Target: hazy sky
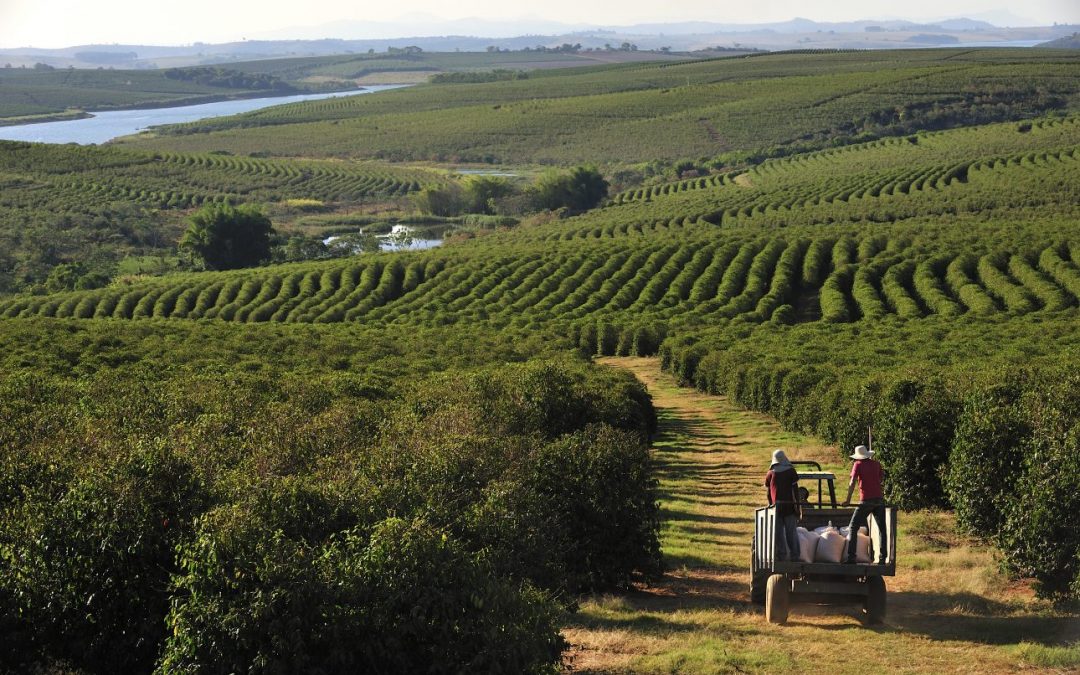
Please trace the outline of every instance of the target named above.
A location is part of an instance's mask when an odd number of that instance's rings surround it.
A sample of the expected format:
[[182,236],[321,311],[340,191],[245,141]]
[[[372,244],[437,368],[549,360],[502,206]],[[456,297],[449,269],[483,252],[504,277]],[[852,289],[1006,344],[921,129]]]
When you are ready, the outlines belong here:
[[295,27],[315,26],[336,21],[400,21],[413,13],[433,15],[446,19],[473,17],[497,20],[539,18],[568,23],[623,25],[642,22],[697,20],[739,23],[782,21],[798,16],[826,22],[870,18],[902,18],[921,19],[978,16],[987,17],[989,12],[1005,12],[1037,24],[1080,23],[1080,0],[1029,0],[1013,4],[984,0],[755,0],[681,0],[677,3],[635,0],[547,0],[533,3],[511,2],[504,0],[403,0],[396,2],[361,0],[304,0],[300,2],[278,2],[274,0],[0,0],[0,47],[34,46],[54,47],[93,43],[175,44],[230,41]]

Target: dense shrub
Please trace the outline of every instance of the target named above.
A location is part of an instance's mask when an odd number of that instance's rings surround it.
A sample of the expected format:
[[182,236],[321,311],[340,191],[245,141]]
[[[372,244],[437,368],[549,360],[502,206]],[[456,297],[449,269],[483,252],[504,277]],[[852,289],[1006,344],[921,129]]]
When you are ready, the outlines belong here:
[[487,489],[487,500],[477,509],[475,527],[481,540],[492,543],[491,555],[499,568],[534,580],[542,586],[565,593],[575,593],[590,589],[625,587],[639,574],[651,575],[661,571],[655,484],[650,472],[647,446],[638,436],[603,425],[594,425],[536,448]]
[[190,224],[179,243],[181,250],[188,251],[194,259],[200,262],[209,270],[222,270],[254,266],[270,258],[270,240],[273,230],[270,220],[259,208],[249,203],[235,208],[228,204],[206,205],[190,217]]
[[1080,380],[1075,369],[1044,378],[1025,395],[1023,405],[1024,418],[1031,423],[1031,434],[1019,444],[1023,461],[1022,474],[1005,506],[1005,522],[995,538],[1005,554],[1005,566],[1015,573],[1035,578],[1043,594],[1056,598],[1080,598],[1080,530],[1076,526],[1074,515],[1080,507],[1080,495],[1075,487],[1080,483]]
[[977,385],[966,396],[958,418],[946,471],[943,477],[948,499],[956,512],[958,524],[968,531],[989,539],[999,530],[1004,520],[1007,506],[1014,498],[1017,480],[1021,474],[1023,457],[1021,442],[1031,434],[1030,421],[1025,418],[1019,400],[1023,392],[1022,382],[1013,379],[1018,373],[1000,372],[998,383]]
[[538,361],[485,369],[463,376],[443,376],[427,380],[405,399],[409,405],[427,417],[442,409],[453,407],[462,420],[469,420],[475,429],[501,435],[535,435],[547,439],[553,439],[595,423],[604,423],[645,436],[655,428],[655,414],[644,386],[628,373],[605,369],[594,371],[583,366],[553,361]]
[[954,429],[957,406],[943,382],[934,378],[902,378],[886,386],[873,414],[875,449],[886,473],[885,496],[888,501],[901,507],[911,509],[946,505],[940,473],[947,462]]
[[578,166],[565,173],[550,171],[541,175],[533,189],[533,200],[536,207],[551,210],[566,208],[572,211],[584,211],[599,205],[607,195],[609,184],[594,166]]
[[[468,345],[441,333],[432,341],[414,332],[397,340],[381,334],[263,326],[232,337],[223,327],[162,325],[122,332],[53,322],[45,331],[28,324],[8,334],[9,359],[30,345],[36,374],[0,375],[0,662],[5,668],[68,667],[92,672],[165,671],[541,671],[559,662],[559,614],[577,592],[616,587],[660,569],[657,510],[645,441],[656,420],[645,388],[630,375],[551,352],[504,334],[492,342],[471,332]],[[550,356],[523,363],[476,367],[495,359],[521,359],[518,348]],[[174,369],[148,368],[148,361],[167,351]],[[365,369],[339,369],[343,353]]]
[[539,592],[495,578],[445,532],[416,521],[387,519],[369,528],[352,528],[328,535],[318,510],[297,513],[287,498],[270,513],[244,504],[209,514],[192,543],[181,550],[183,573],[177,580],[177,592],[168,618],[169,634],[161,665],[161,672],[460,672],[466,670],[529,672],[552,670],[562,649],[557,608]]
[[74,476],[38,479],[6,507],[0,522],[0,594],[12,598],[43,655],[95,672],[150,671],[165,635],[164,618],[169,602],[168,582],[175,570],[174,549],[203,507],[206,496],[189,466],[164,448],[153,444],[128,450],[115,448],[110,451],[123,453],[119,459],[81,467]]

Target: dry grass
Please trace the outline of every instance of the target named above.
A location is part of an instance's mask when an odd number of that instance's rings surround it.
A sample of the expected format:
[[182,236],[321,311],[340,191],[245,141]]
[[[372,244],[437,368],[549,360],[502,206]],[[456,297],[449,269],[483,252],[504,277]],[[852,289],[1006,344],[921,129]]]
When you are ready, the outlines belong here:
[[1045,669],[1064,671],[1079,667],[1076,642],[1080,637],[1080,615],[1057,610],[1034,598],[1028,586],[1000,576],[993,551],[957,534],[950,514],[937,512],[901,513],[897,577],[889,579],[889,614],[883,627],[864,628],[857,606],[795,606],[787,626],[771,627],[747,597],[749,548],[752,512],[765,498],[761,484],[773,448],[784,447],[792,458],[815,459],[837,471],[845,468],[836,449],[782,430],[768,417],[735,408],[724,400],[679,387],[660,370],[656,359],[603,359],[609,365],[631,370],[650,387],[662,424],[654,445],[665,522],[661,536],[670,570],[661,583],[623,595],[588,598],[563,632],[574,647],[567,653],[567,670],[597,673],[733,673],[737,672],[922,673],[1000,673]]

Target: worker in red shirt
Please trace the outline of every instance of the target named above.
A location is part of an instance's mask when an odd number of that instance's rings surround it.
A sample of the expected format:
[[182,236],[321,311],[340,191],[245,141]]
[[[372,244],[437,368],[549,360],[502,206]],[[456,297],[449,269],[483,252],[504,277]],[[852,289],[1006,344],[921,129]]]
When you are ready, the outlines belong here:
[[798,497],[798,474],[782,449],[776,449],[773,453],[771,466],[765,477],[764,485],[767,489],[768,503],[774,506],[776,519],[775,561],[799,561],[799,542],[797,532],[797,520],[801,513]]
[[876,552],[877,564],[885,565],[888,554],[888,540],[885,530],[885,508],[883,498],[883,471],[880,463],[872,458],[873,452],[868,450],[864,445],[858,445],[851,456],[855,461],[852,468],[847,496],[842,506],[849,506],[856,482],[858,482],[860,501],[851,518],[847,540],[845,563],[855,563],[858,531],[867,524],[868,515],[873,514],[880,541],[880,550]]

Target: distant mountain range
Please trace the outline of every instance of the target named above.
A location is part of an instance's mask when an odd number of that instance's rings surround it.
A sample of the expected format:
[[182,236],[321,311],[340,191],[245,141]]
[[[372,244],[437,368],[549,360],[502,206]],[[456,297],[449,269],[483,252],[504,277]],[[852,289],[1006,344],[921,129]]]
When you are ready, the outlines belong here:
[[[154,68],[225,63],[232,61],[386,51],[390,47],[416,46],[426,51],[483,51],[492,47],[507,50],[580,44],[583,49],[602,49],[629,43],[641,50],[693,51],[713,47],[775,49],[870,49],[943,46],[1032,45],[1072,36],[1080,27],[1061,25],[1038,27],[1003,28],[981,19],[956,18],[927,23],[890,19],[826,23],[800,18],[769,24],[730,24],[698,21],[614,26],[573,25],[540,20],[505,22],[474,19],[447,21],[418,15],[402,23],[338,22],[262,35],[260,39],[218,44],[197,43],[179,46],[122,45],[86,45],[57,49],[0,49],[0,66],[28,67],[40,62],[55,67],[98,68]],[[368,36],[358,40],[347,36]]]
[[771,32],[792,34],[818,31],[861,32],[868,26],[881,26],[887,30],[944,31],[998,30],[998,26],[985,21],[962,18],[929,23],[920,23],[903,20],[866,20],[840,23],[818,22],[803,18],[796,18],[785,22],[754,24],[723,23],[700,21],[622,25],[569,24],[544,20],[497,21],[475,18],[444,20],[428,15],[415,15],[407,20],[394,22],[338,21],[313,26],[292,28],[257,34],[256,39],[265,40],[338,38],[394,39],[401,36],[424,37],[447,36],[480,36],[503,39],[524,36],[555,36],[604,32],[631,35],[660,35],[669,36]]

